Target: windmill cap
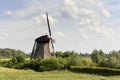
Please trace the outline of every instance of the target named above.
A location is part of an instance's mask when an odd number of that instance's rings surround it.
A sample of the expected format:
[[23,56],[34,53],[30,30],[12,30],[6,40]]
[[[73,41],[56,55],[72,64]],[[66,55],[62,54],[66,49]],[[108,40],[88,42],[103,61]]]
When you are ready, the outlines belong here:
[[34,40],[38,43],[49,43],[50,39],[48,35],[44,35],[42,36],[41,36],[35,39],[37,40]]

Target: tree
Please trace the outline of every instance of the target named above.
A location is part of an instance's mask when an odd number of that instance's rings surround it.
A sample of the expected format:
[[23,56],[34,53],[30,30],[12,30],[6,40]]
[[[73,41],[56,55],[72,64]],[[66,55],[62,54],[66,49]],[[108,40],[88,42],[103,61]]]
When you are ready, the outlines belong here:
[[61,51],[57,51],[56,53],[55,51],[55,56],[58,57],[62,57],[62,53],[63,54]]
[[68,58],[69,57],[78,55],[76,52],[72,51],[67,51],[62,54],[62,58]]
[[101,50],[99,50],[99,51],[95,49],[92,53],[91,57],[92,61],[98,64],[100,64],[103,60],[104,62],[105,56],[105,55],[103,51]]
[[8,58],[9,58],[20,55],[24,55],[25,57],[29,57],[30,55],[20,50],[17,50],[8,48],[2,49],[0,47],[0,53],[1,57]]

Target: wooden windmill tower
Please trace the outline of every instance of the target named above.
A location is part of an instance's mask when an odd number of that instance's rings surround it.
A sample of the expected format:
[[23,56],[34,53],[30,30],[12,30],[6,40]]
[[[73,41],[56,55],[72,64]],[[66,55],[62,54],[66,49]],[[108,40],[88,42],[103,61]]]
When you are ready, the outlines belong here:
[[46,13],[47,21],[49,33],[49,37],[48,35],[44,35],[35,39],[35,41],[33,49],[31,55],[30,60],[34,59],[43,58],[44,59],[45,58],[49,58],[51,55],[50,50],[50,46],[49,48],[50,42],[52,47],[53,53],[54,55],[54,49],[53,40],[51,36],[51,31],[49,22],[48,13]]

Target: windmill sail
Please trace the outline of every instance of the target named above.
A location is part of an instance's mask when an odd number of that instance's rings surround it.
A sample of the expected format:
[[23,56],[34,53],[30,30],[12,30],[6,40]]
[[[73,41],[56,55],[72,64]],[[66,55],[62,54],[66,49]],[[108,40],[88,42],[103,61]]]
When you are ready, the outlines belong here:
[[[51,36],[51,32],[49,20],[47,11],[46,13],[47,21],[49,33],[50,38],[52,39]],[[53,40],[51,40],[51,42],[53,53],[54,55],[54,49]]]
[[47,21],[49,33],[49,34],[51,38],[51,31],[49,22],[48,13],[46,12]]

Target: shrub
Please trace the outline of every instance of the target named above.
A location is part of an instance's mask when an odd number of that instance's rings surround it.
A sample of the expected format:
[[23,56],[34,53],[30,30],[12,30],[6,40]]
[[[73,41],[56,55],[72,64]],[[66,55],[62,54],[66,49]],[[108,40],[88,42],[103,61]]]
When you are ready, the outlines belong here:
[[1,66],[6,67],[12,68],[14,64],[13,64],[11,60],[9,61],[5,61],[1,62]]
[[57,51],[56,53],[55,51],[55,56],[58,57],[62,57],[62,53],[63,54],[61,51]]
[[38,71],[47,71],[60,70],[61,66],[60,68],[60,64],[59,61],[55,58],[51,58],[49,59],[45,59],[40,61],[40,65]]
[[13,57],[11,61],[12,61],[13,64],[18,64],[18,61],[16,57]]
[[74,56],[75,56],[79,55],[75,52],[73,51],[67,51],[63,53],[62,54],[62,58],[66,58]]
[[83,64],[82,59],[78,56],[71,56],[73,57],[69,57],[68,60],[68,65],[67,63],[68,68],[71,66],[83,66]]
[[18,64],[14,66],[14,68],[19,69],[30,69],[29,66],[30,62],[28,61],[24,62]]
[[108,76],[110,76],[113,75],[111,76],[116,75],[120,75],[120,70],[116,69],[106,68],[96,67],[92,68],[88,67],[79,67],[71,66],[70,69],[71,71],[81,73],[87,73],[94,74]]
[[62,58],[58,58],[52,57],[49,59],[42,59],[34,60],[30,61],[29,68],[34,70],[37,71],[49,71],[58,70],[65,69],[66,68],[67,60]]
[[30,61],[29,68],[34,70],[37,71],[39,70],[40,63],[41,59],[36,59],[38,60],[34,60]]
[[104,52],[101,50],[99,50],[99,51],[95,49],[92,53],[91,56],[92,61],[98,64],[102,63],[100,62],[103,61],[104,61],[105,57]]
[[82,59],[83,66],[89,67],[93,67],[97,66],[94,62]]
[[67,65],[68,63],[67,59],[61,58],[57,58],[58,61],[60,65],[60,69],[67,69]]
[[20,63],[25,61],[25,57],[22,55],[18,55],[16,58],[19,64]]
[[14,64],[23,63],[25,60],[24,56],[20,55],[17,56],[12,58],[11,62]]
[[[14,57],[10,60],[8,61],[3,61],[1,62],[1,66],[12,68],[16,67],[14,66],[19,66],[19,65],[24,64],[25,60],[25,58],[21,55]],[[22,64],[20,64],[20,63],[21,63]]]

